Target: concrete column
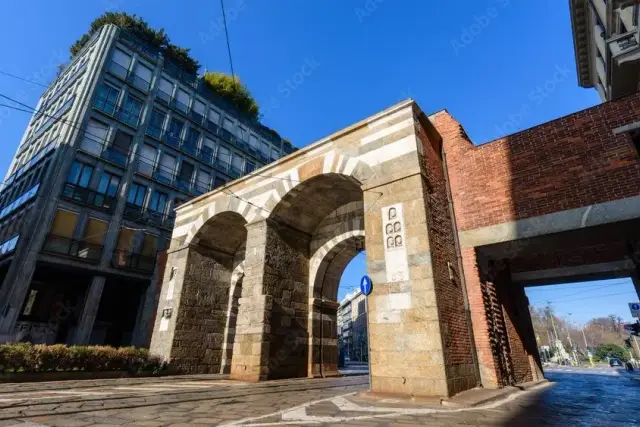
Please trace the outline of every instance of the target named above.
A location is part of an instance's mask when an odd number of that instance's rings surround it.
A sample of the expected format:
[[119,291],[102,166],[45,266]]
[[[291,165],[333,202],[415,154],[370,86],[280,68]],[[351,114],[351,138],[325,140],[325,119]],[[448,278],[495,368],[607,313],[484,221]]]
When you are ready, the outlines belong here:
[[[29,252],[23,254],[23,258],[18,258],[14,260],[11,269],[17,269],[9,272],[16,275],[14,280],[3,285],[6,297],[5,304],[0,305],[0,309],[4,310],[0,314],[0,342],[6,342],[16,340],[17,333],[14,329],[27,294],[29,289],[36,265],[37,253]],[[5,281],[11,278],[8,274]]]
[[75,333],[72,344],[79,345],[85,345],[89,344],[91,334],[99,307],[101,298],[103,292],[106,279],[104,276],[94,276],[88,289],[85,298],[82,311]]

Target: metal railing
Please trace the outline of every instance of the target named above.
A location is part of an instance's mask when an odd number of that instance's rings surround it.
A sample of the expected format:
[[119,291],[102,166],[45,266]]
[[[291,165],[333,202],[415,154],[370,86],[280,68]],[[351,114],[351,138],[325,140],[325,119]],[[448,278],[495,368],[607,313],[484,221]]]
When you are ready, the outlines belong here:
[[56,235],[51,233],[47,235],[43,249],[43,252],[75,258],[92,263],[99,263],[103,250],[103,246],[83,241],[76,240],[69,238]]
[[142,206],[126,202],[123,213],[123,217],[135,221],[144,221],[144,207]]
[[84,205],[95,207],[102,209],[110,213],[114,211],[117,202],[115,197],[70,183],[66,183],[63,189],[62,197],[68,200],[74,201]]
[[126,81],[138,89],[144,92],[148,92],[150,88],[150,82],[135,74],[135,71],[128,69],[120,64],[116,63],[115,61],[111,60],[107,67],[108,71],[114,75]]
[[102,112],[113,117],[130,126],[134,128],[138,127],[140,119],[140,110],[136,113],[129,111],[122,107],[118,107],[116,104],[109,101],[101,97],[97,97],[94,103],[95,107]]
[[112,267],[118,268],[134,270],[147,273],[152,273],[155,267],[155,257],[142,255],[143,254],[120,250],[114,250],[112,257]]

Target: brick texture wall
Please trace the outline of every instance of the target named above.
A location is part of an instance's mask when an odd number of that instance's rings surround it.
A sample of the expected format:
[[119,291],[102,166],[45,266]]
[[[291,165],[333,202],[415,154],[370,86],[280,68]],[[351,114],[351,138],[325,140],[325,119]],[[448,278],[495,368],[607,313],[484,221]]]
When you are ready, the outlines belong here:
[[432,143],[421,126],[416,126],[416,134],[422,147],[421,161],[424,179],[424,195],[429,233],[429,242],[432,261],[433,277],[438,307],[449,393],[454,394],[474,387],[477,383],[472,350],[472,343],[467,316],[465,309],[463,290],[457,272],[458,268],[454,234],[454,226],[451,219],[444,169],[438,143]]
[[457,223],[460,230],[467,230],[499,223],[640,195],[640,160],[629,136],[625,134],[613,135],[612,129],[640,120],[640,93],[620,100],[596,106],[479,146],[473,146],[460,125],[447,111],[441,111],[430,118],[443,137],[455,206]]

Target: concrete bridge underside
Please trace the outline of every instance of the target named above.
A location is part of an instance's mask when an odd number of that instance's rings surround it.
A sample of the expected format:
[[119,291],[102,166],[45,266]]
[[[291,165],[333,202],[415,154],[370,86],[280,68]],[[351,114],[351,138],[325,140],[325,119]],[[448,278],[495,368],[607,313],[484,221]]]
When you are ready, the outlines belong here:
[[[479,156],[459,125],[446,111],[427,117],[411,99],[357,123],[237,181],[179,207],[150,349],[186,373],[229,373],[233,379],[256,381],[280,378],[329,376],[337,374],[336,316],[338,283],[347,263],[366,246],[367,270],[375,285],[368,299],[372,391],[446,397],[481,384],[495,388],[543,377],[523,287],[586,277],[634,276],[638,260],[629,254],[630,229],[639,230],[640,194],[575,206],[595,212],[585,220],[570,209],[552,209],[550,213],[535,212],[527,205],[528,216],[503,199],[512,212],[473,222],[474,209],[495,206],[491,193],[475,205],[467,207],[463,198],[474,190],[462,176],[468,157]],[[502,170],[483,171],[488,181]],[[516,151],[507,141],[497,141]]]

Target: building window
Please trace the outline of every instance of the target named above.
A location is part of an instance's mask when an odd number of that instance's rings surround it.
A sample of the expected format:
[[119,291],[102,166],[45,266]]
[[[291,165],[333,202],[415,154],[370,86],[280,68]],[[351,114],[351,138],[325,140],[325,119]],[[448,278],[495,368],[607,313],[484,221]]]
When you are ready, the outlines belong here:
[[168,195],[165,193],[157,191],[154,191],[151,196],[148,208],[150,210],[157,213],[164,214],[166,210],[168,198]]
[[112,61],[110,69],[113,73],[124,79],[127,75],[131,62],[131,56],[118,49],[116,49],[113,54]]
[[280,154],[278,149],[272,148],[271,155],[271,160],[274,161],[279,159],[280,158]]
[[213,109],[210,109],[208,115],[209,121],[217,125],[219,125],[220,121],[220,113]]
[[121,118],[124,122],[129,124],[135,127],[138,123],[143,104],[141,100],[131,96],[128,96],[125,102],[123,109],[123,115]]
[[176,95],[176,100],[175,105],[182,113],[186,114],[188,110],[189,102],[190,98],[188,93],[180,89],[178,89]]
[[220,146],[218,150],[217,158],[219,163],[221,163],[224,168],[228,167],[229,164],[231,159],[230,158],[230,151],[226,147]]
[[64,210],[57,210],[55,218],[51,230],[51,234],[68,239],[72,238],[75,230],[78,217],[76,213]]
[[175,118],[171,118],[168,129],[167,134],[167,142],[175,146],[178,146],[184,126],[184,122],[179,120]]
[[152,77],[152,70],[146,66],[142,65],[143,64],[138,63],[135,68],[135,75],[133,79],[133,85],[145,92],[149,90]]
[[117,191],[119,186],[120,177],[111,174],[104,171],[99,182],[97,191],[102,194],[114,197],[117,195]]
[[240,126],[238,128],[238,135],[239,139],[243,141],[247,141],[247,130]]
[[132,183],[129,192],[127,200],[128,203],[141,207],[144,205],[145,198],[146,194],[146,187],[136,183]]
[[67,182],[78,186],[86,188],[89,186],[92,174],[94,169],[92,166],[81,163],[76,161],[72,164],[67,180]]
[[170,101],[173,91],[173,83],[163,78],[161,78],[159,84],[158,89],[159,89],[158,93],[158,97],[162,100],[168,103]]
[[234,133],[234,122],[227,118],[224,118],[223,124],[223,128],[232,133]]
[[97,108],[106,113],[110,115],[114,115],[116,108],[117,102],[119,97],[120,91],[106,84],[102,84],[98,89],[97,98],[95,104]]
[[[108,230],[108,222],[94,218],[89,218],[84,234],[83,239],[84,241],[98,246],[102,246],[106,234]],[[99,254],[94,254],[91,258],[99,258]],[[87,251],[91,252],[91,250],[96,248],[87,248]]]
[[225,185],[226,181],[226,180],[220,177],[216,177],[214,181],[214,188],[216,188]]
[[255,164],[254,162],[246,161],[245,164],[245,173],[249,173],[255,170],[256,169]]
[[166,114],[158,109],[154,109],[151,114],[148,128],[147,133],[153,136],[158,139],[160,139],[164,125]]
[[138,163],[137,172],[141,173],[148,176],[152,175],[156,162],[158,150],[155,147],[145,144],[141,147],[140,160]]
[[182,182],[183,183],[187,184],[191,182],[194,170],[194,165],[188,162],[184,161],[181,163],[180,170],[178,176],[178,180]]

